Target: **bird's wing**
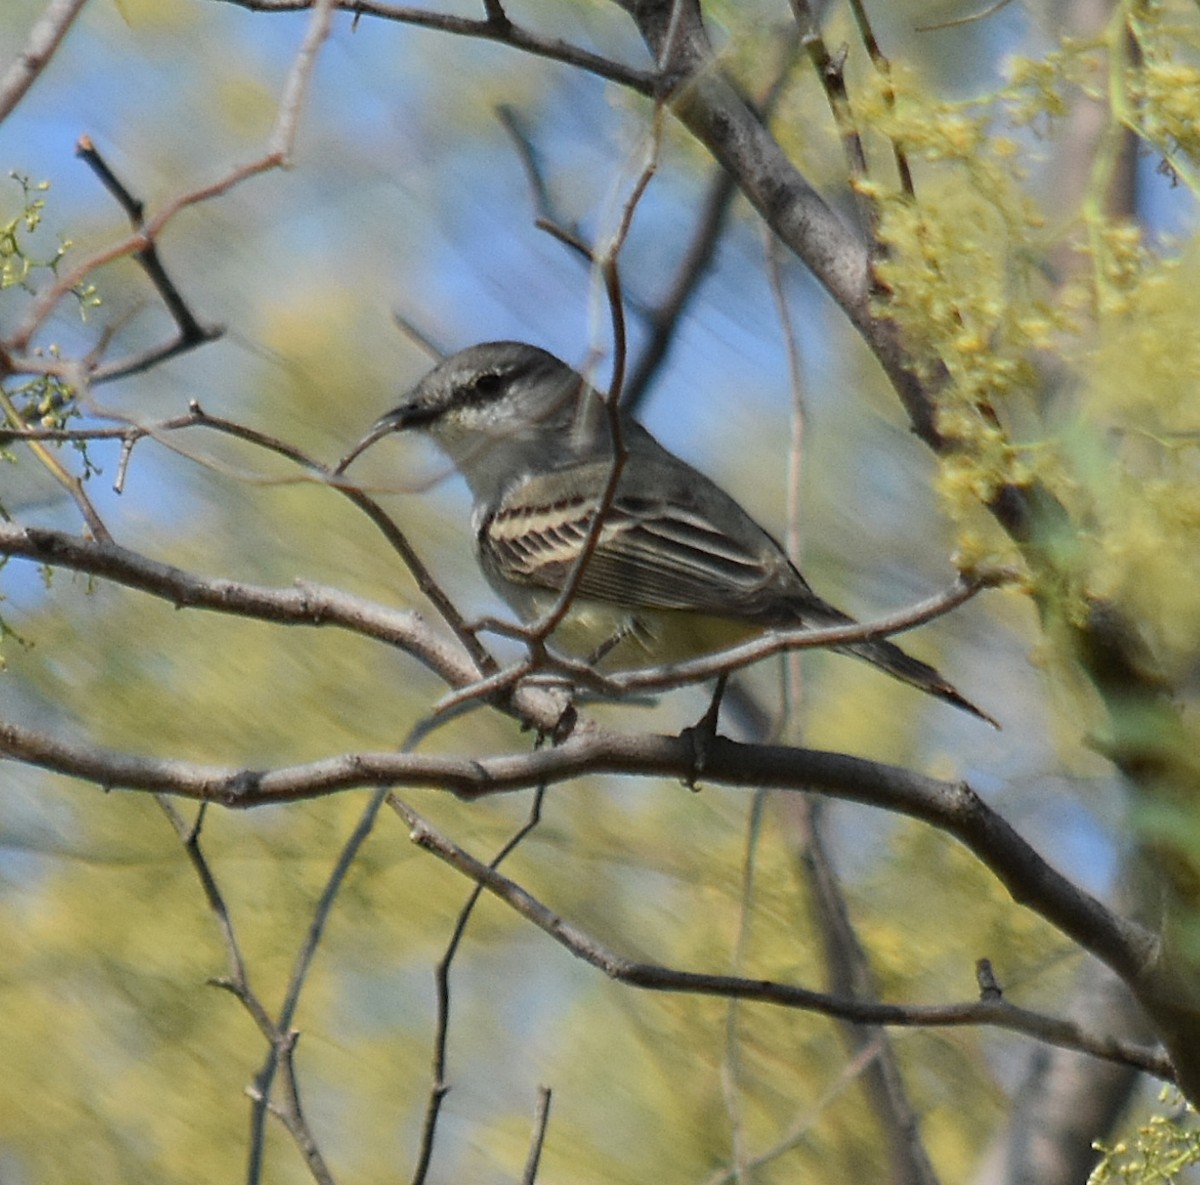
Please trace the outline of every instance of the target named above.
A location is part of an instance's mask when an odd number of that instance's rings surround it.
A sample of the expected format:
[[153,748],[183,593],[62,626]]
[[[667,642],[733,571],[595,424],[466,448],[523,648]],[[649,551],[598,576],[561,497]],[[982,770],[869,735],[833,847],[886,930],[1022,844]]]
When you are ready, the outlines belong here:
[[[580,596],[636,608],[685,610],[751,621],[778,617],[783,601],[805,598],[807,587],[776,545],[725,493],[685,466],[689,482],[660,493],[638,481],[636,471],[619,485],[578,588]],[[612,466],[606,461],[527,478],[506,493],[499,505],[483,516],[477,534],[482,561],[490,576],[517,584],[556,590],[566,581],[583,545]],[[703,499],[694,497],[697,481],[713,492]]]
[[[816,596],[774,541],[727,494],[679,460],[677,469],[624,472],[577,590],[581,597],[634,609],[682,610],[769,626],[817,626],[848,623],[853,620]],[[607,460],[525,479],[480,517],[477,536],[483,568],[502,592],[504,583],[553,591],[561,589],[576,562],[612,469]],[[933,668],[885,640],[875,639],[842,647],[898,678],[995,724],[994,720],[964,697]]]

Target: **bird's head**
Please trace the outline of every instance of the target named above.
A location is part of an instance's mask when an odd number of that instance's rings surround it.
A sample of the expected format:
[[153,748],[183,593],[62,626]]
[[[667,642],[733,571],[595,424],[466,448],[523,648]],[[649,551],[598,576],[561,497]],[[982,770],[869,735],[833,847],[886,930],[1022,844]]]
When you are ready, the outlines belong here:
[[575,428],[581,394],[589,388],[580,375],[565,363],[542,349],[520,342],[488,342],[470,347],[442,360],[408,392],[398,406],[383,415],[339,465],[336,472],[340,475],[354,459],[384,435],[413,428],[425,430],[472,483],[481,466],[497,467],[487,456],[498,450],[508,453],[506,468],[512,468],[526,452]]

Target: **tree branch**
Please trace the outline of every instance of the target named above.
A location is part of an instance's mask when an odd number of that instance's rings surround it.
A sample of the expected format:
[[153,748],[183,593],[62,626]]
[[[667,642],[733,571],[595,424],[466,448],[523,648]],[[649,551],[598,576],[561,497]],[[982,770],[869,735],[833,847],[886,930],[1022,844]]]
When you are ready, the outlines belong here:
[[[685,309],[698,290],[713,261],[738,189],[733,173],[718,167],[709,181],[689,243],[664,296],[658,303],[643,311],[643,319],[649,323],[650,335],[625,386],[623,404],[627,411],[635,412],[644,401],[654,377],[664,363]],[[774,76],[759,99],[761,117],[768,120],[784,93],[796,58],[800,37],[791,37],[785,44]]]
[[[837,626],[771,631],[729,648],[670,664],[599,673],[592,664],[556,654],[552,658],[526,659],[488,675],[473,684],[456,688],[434,704],[433,713],[447,712],[475,698],[485,698],[514,685],[535,670],[545,667],[602,696],[613,698],[666,691],[705,681],[746,668],[775,655],[809,649],[838,647],[907,631],[949,612],[985,588],[1003,582],[1009,574],[1000,572],[975,578],[962,577],[954,586],[909,608],[869,621]],[[489,620],[484,625],[513,637],[528,638],[527,628]],[[999,728],[996,721],[975,708],[981,717]]]
[[[295,1140],[320,1185],[332,1185],[332,1180],[303,1116],[294,1069],[294,1046],[299,1034],[292,1027],[301,994],[335,900],[363,844],[372,831],[385,797],[383,790],[377,790],[365,806],[357,824],[340,851],[316,905],[302,943],[297,953],[282,1005],[273,1025],[273,1033],[266,1060],[256,1079],[257,1096],[251,1120],[251,1137],[247,1180],[254,1185],[261,1179],[265,1146],[265,1121],[269,1109],[277,1113]],[[274,1108],[270,1107],[272,1083],[282,1069],[284,1104]]]
[[854,1022],[902,1027],[957,1027],[983,1024],[1020,1032],[1049,1043],[1077,1049],[1103,1059],[1129,1063],[1171,1081],[1172,1067],[1164,1056],[1141,1045],[1085,1034],[1076,1024],[993,1000],[943,1005],[898,1005],[843,998],[775,981],[689,972],[624,958],[544,905],[516,883],[474,858],[439,832],[393,794],[387,799],[409,828],[411,841],[476,881],[574,954],[616,981],[649,990],[679,992],[755,1001],[795,1008]]
[[[179,608],[196,608],[283,625],[340,628],[403,650],[452,685],[477,686],[480,671],[472,656],[450,639],[434,632],[416,611],[385,607],[330,587],[298,582],[295,588],[272,588],[219,578],[203,578],[111,543],[97,543],[65,533],[0,522],[0,555],[14,556],[107,579],[167,601]],[[485,697],[490,704],[546,731],[555,731],[562,719],[562,698],[534,685],[500,689]]]
[[[477,881],[456,919],[446,948],[435,969],[436,1013],[433,1065],[433,1080],[426,1109],[416,1167],[412,1179],[412,1185],[423,1185],[428,1175],[441,1106],[449,1089],[446,1074],[450,1013],[450,970],[466,931],[467,925],[485,887]],[[538,786],[527,819],[502,846],[489,865],[494,871],[540,823],[545,786]]]
[[[95,383],[110,381],[142,372],[172,357],[220,337],[224,328],[205,325],[198,320],[163,267],[154,243],[150,240],[144,248],[135,252],[134,257],[158,293],[176,325],[178,332],[172,341],[149,349],[129,358],[97,367],[90,374],[89,381]],[[144,206],[119,179],[95,147],[90,137],[82,135],[77,144],[76,154],[87,163],[125,212],[135,233],[144,229]]]
[[280,101],[267,152],[259,159],[231,170],[215,182],[176,196],[148,221],[140,222],[131,236],[84,259],[58,277],[34,301],[30,310],[6,345],[14,352],[24,352],[33,336],[57,306],[60,300],[104,264],[128,255],[141,255],[152,249],[157,238],[169,222],[184,208],[219,197],[243,181],[260,173],[289,165],[297,131],[301,107],[316,60],[317,51],[327,35],[334,6],[331,0],[307,0],[301,7],[312,12],[305,36],[290,69]]
[[790,161],[780,145],[726,75],[712,51],[696,0],[613,0],[631,15],[666,76],[676,83],[670,107],[685,126],[736,179],[739,188],[773,231],[806,265],[855,326],[878,359],[901,400],[917,435],[939,450],[945,444],[934,422],[934,407],[924,384],[918,377],[893,325],[877,316],[871,306],[872,284],[868,243],[860,233],[846,225]]
[[66,533],[0,522],[0,554],[25,558],[46,565],[65,568],[110,580],[170,602],[178,608],[197,608],[285,625],[335,626],[403,649],[446,678],[473,678],[474,667],[458,649],[435,637],[415,611],[387,608],[330,587],[299,583],[293,588],[273,588],[218,578],[203,578],[111,543],[98,543]]
[[51,59],[72,24],[87,0],[51,0],[42,16],[34,25],[24,47],[0,81],[0,123],[4,120],[17,105]]
[[[356,20],[365,15],[449,34],[499,42],[534,55],[575,67],[650,97],[659,88],[656,74],[621,64],[558,39],[543,37],[514,23],[507,18],[501,20],[464,18],[403,5],[385,3],[380,0],[337,0],[336,9],[354,14]],[[302,11],[310,8],[313,0],[213,0],[256,12],[272,13]]]
[[[798,834],[795,849],[798,870],[807,889],[810,915],[822,945],[829,993],[842,998],[873,1001],[878,998],[867,955],[852,924],[845,896],[828,850],[824,824],[824,800],[814,795],[793,795],[788,803],[788,817]],[[877,1050],[861,1074],[864,1091],[885,1139],[891,1185],[938,1185],[938,1179],[923,1142],[918,1115],[910,1100],[891,1039],[882,1026],[842,1023],[838,1029],[851,1055],[859,1056],[869,1049]]]
[[[153,790],[240,808],[318,797],[346,789],[380,784],[438,786],[468,800],[594,774],[670,778],[687,782],[696,779],[694,747],[687,737],[614,733],[587,722],[558,747],[520,754],[479,757],[385,753],[346,754],[268,770],[212,766],[120,753],[90,745],[53,739],[10,721],[0,723],[0,755],[110,788]],[[1016,901],[1034,910],[1109,965],[1136,988],[1150,973],[1160,948],[1154,934],[1120,917],[1055,870],[965,783],[952,783],[849,755],[775,745],[745,745],[716,736],[706,747],[704,777],[713,783],[745,787],[770,786],[785,790],[809,790],[916,818],[948,832],[970,849],[1002,882]]]

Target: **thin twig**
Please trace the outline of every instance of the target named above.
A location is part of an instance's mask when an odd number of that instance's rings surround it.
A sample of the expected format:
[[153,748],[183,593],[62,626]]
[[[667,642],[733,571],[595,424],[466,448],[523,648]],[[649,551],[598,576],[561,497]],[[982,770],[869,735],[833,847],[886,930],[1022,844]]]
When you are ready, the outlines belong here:
[[264,1037],[271,1040],[275,1028],[266,1010],[250,986],[246,967],[227,904],[200,844],[201,831],[207,805],[202,803],[193,822],[189,823],[166,795],[157,794],[153,797],[172,825],[198,878],[226,949],[229,971],[225,977],[210,982],[228,991],[239,999]]
[[495,110],[500,122],[512,141],[528,183],[537,222],[566,228],[575,242],[581,242],[579,226],[573,222],[569,225],[554,207],[530,138],[515,109],[510,104],[499,104]]
[[539,1087],[537,1104],[535,1110],[530,1149],[521,1180],[521,1185],[534,1185],[547,1129],[552,1093],[549,1087]]
[[435,363],[446,357],[448,351],[429,334],[421,329],[409,318],[398,312],[393,312],[393,320],[397,327],[406,338],[413,343]]
[[[93,369],[89,379],[93,383],[109,381],[141,372],[167,359],[220,337],[223,331],[220,327],[203,325],[196,317],[163,267],[154,241],[147,241],[146,245],[133,253],[134,260],[142,267],[176,324],[179,332],[173,341],[147,350],[131,358]],[[144,230],[144,204],[132,194],[101,155],[90,138],[84,135],[77,142],[76,155],[85,161],[125,212],[136,234]]]
[[859,186],[867,180],[868,170],[862,138],[853,115],[844,75],[846,53],[844,49],[835,56],[831,54],[820,31],[819,20],[809,0],[789,0],[802,42],[826,96],[842,145],[852,186]]
[[[267,1108],[282,1121],[294,1138],[319,1185],[332,1185],[332,1178],[301,1108],[293,1058],[298,1033],[276,1023],[250,985],[247,971],[226,902],[200,844],[200,838],[205,809],[203,803],[193,823],[189,824],[165,795],[156,794],[155,799],[172,824],[198,877],[225,944],[230,970],[228,975],[209,982],[233,994],[247,1011],[272,1050],[280,1059],[285,1072],[285,1102],[281,1105],[270,1105],[269,1084],[260,1073],[251,1092],[256,1111]],[[256,1180],[254,1158],[252,1153],[251,1181]],[[261,1140],[252,1139],[250,1148],[261,1147]]]
[[[655,95],[661,84],[657,74],[630,67],[555,38],[543,37],[509,20],[477,19],[464,18],[404,5],[385,3],[380,0],[339,0],[334,7],[354,14],[356,20],[365,15],[455,35],[495,41],[519,50],[578,68],[647,96]],[[220,0],[253,12],[295,12],[310,8],[312,0]]]
[[0,81],[0,123],[10,114],[39,76],[53,56],[62,40],[87,0],[51,0],[43,14],[34,25],[24,46]]
[[[785,290],[777,238],[767,230],[765,234],[764,253],[768,281],[780,326],[788,367],[790,394],[790,424],[787,480],[785,548],[789,560],[799,568],[802,562],[801,513],[801,482],[804,446],[805,408],[803,370],[796,333]],[[794,699],[788,711],[790,717],[799,705]]]
[[194,402],[190,407],[197,423],[202,422],[209,427],[276,453],[317,474],[367,515],[402,559],[420,590],[429,600],[442,618],[485,675],[497,669],[495,660],[479,641],[398,526],[377,503],[359,488],[335,477],[334,471],[309,457],[300,450],[273,436],[220,417],[209,416]]
[[[744,1185],[749,1180],[747,1168],[749,1157],[746,1141],[744,1119],[740,1102],[740,1053],[738,1023],[741,1013],[741,1000],[734,998],[729,1001],[725,1025],[725,1050],[721,1068],[721,1082],[726,1112],[730,1123],[733,1174],[739,1185]],[[737,925],[731,968],[732,973],[740,974],[744,964],[746,946],[749,938],[759,841],[761,837],[763,814],[768,792],[760,788],[753,796],[747,824]]]
[[676,331],[686,309],[712,265],[723,228],[738,190],[732,176],[723,169],[716,169],[702,202],[692,237],[665,295],[659,303],[644,312],[644,318],[649,324],[650,334],[626,383],[623,405],[633,415],[645,400],[654,377],[666,359]]
[[483,5],[487,16],[488,22],[502,31],[507,30],[511,24],[503,7],[499,0],[483,0]]
[[[373,792],[356,826],[340,852],[316,905],[303,943],[297,953],[283,1003],[274,1022],[276,1038],[269,1047],[267,1058],[255,1081],[258,1096],[252,1109],[250,1143],[247,1172],[248,1185],[256,1185],[261,1179],[265,1146],[265,1126],[273,1082],[279,1070],[290,1058],[295,1036],[292,1031],[293,1021],[312,961],[337,895],[361,847],[371,831],[387,793],[384,787]],[[293,1121],[302,1123],[300,1115],[293,1112]]]
[[[447,1053],[450,1013],[450,994],[449,973],[474,909],[483,892],[483,886],[476,882],[458,915],[445,951],[435,968],[436,1014],[433,1065],[433,1080],[422,1129],[422,1137],[411,1185],[423,1185],[428,1173],[442,1103],[449,1089],[446,1076]],[[538,786],[527,819],[502,847],[488,865],[495,870],[539,824],[546,787]],[[389,804],[403,816],[409,808],[400,809],[389,795]]]
[[806,1010],[850,1021],[891,1026],[936,1028],[987,1025],[1020,1032],[1044,1042],[1121,1064],[1133,1065],[1168,1081],[1174,1079],[1174,1070],[1162,1052],[1135,1043],[1087,1032],[1075,1023],[1002,1002],[981,1000],[941,1005],[886,1004],[841,997],[768,980],[690,972],[624,958],[543,904],[518,884],[469,855],[393,795],[388,801],[407,823],[414,843],[477,882],[576,956],[616,981],[645,989],[746,999]]
[[[66,490],[78,509],[94,539],[99,543],[111,543],[112,537],[89,498],[80,478],[66,469],[53,452],[34,436],[29,436],[27,440],[30,449],[58,484]],[[9,424],[20,432],[28,427],[28,422],[13,402],[5,389],[0,385],[0,409]]]
[[320,48],[329,35],[334,10],[339,6],[335,0],[311,0],[308,6],[312,12],[303,40],[293,60],[284,84],[277,110],[275,122],[268,140],[268,156],[277,159],[282,168],[291,167],[301,114],[307,97]]
[[277,1116],[291,1134],[317,1185],[334,1185],[334,1179],[321,1152],[305,1116],[300,1098],[299,1085],[295,1067],[295,1050],[300,1035],[297,1030],[290,1030],[280,1052],[284,1103],[270,1107],[271,1113]]
[[[799,355],[782,285],[774,238],[768,230],[765,237],[768,277],[781,323],[792,382],[792,405],[787,494],[788,511],[785,544],[789,558],[799,565],[799,478],[802,449],[803,406]],[[731,999],[726,1020],[726,1051],[722,1066],[722,1082],[732,1135],[732,1159],[728,1179],[741,1185],[751,1179],[751,1167],[754,1162],[745,1146],[738,1086],[739,1050],[737,1024],[740,1013],[740,1000]],[[733,969],[740,972],[751,913],[758,848],[761,837],[763,813],[770,791],[762,787],[755,792],[747,827],[737,938]],[[784,711],[776,728],[789,727],[789,739],[796,740],[799,734],[799,655],[789,654],[784,667]],[[758,708],[757,702],[750,704],[750,693],[742,688],[743,705]]]
[[[890,61],[883,52],[874,34],[862,0],[850,0],[850,5],[862,40],[870,58],[883,83],[883,95],[885,103],[890,110],[895,104],[895,93],[891,78]],[[915,197],[914,180],[905,150],[898,142],[892,141],[892,148],[902,192],[909,198]]]
[[[496,662],[478,641],[395,522],[364,490],[334,476],[334,471],[279,438],[222,417],[211,416],[193,401],[187,414],[151,424],[71,429],[44,429],[25,426],[9,431],[0,430],[0,445],[11,439],[69,441],[120,439],[124,445],[117,477],[122,481],[129,462],[128,454],[139,440],[149,437],[182,456],[206,465],[211,463],[177,446],[167,438],[170,433],[193,427],[203,427],[250,443],[288,459],[306,471],[306,481],[315,477],[336,489],[369,517],[407,566],[420,591],[426,595],[482,671],[496,670]],[[168,574],[167,569],[128,551],[107,557],[117,563],[113,571],[101,573],[154,594],[155,573]],[[69,566],[76,565],[65,557],[83,558],[71,536],[48,532],[25,537],[27,547],[40,537],[47,548],[55,549]],[[123,559],[132,565],[130,573],[144,563],[148,581],[124,580],[116,573]],[[34,558],[29,552],[18,549],[12,553]],[[107,560],[93,556],[97,563],[106,564]],[[7,532],[8,543],[16,537]],[[215,604],[204,604],[209,608],[220,608]]]
[[[134,258],[145,271],[158,292],[184,338],[194,341],[204,340],[213,335],[196,318],[163,268],[154,243],[148,243],[146,247],[134,253]],[[135,197],[118,177],[96,148],[90,136],[79,137],[75,154],[90,167],[125,212],[135,232],[144,230],[144,203]]]
[[712,655],[662,667],[615,673],[604,677],[608,687],[620,693],[658,691],[706,680],[783,652],[802,649],[838,647],[856,642],[893,636],[933,620],[953,610],[993,584],[993,580],[1003,583],[1013,578],[1010,572],[979,576],[961,576],[952,587],[909,608],[866,622],[819,629],[786,630],[769,634]]
[[[620,403],[632,415],[644,399],[655,374],[665,360],[680,319],[710,267],[737,188],[733,176],[723,168],[715,169],[690,241],[664,297],[655,306],[634,305],[634,309],[648,325],[651,333],[623,390]],[[501,107],[497,111],[515,144],[530,185],[539,228],[549,230],[589,262],[592,254],[584,244],[574,223],[569,227],[553,209],[550,197],[528,137],[511,108]],[[763,96],[760,109],[763,120],[768,119],[782,94],[795,57],[798,36],[785,46],[779,69]]]
[[534,223],[535,227],[548,233],[561,242],[578,255],[581,259],[589,264],[595,264],[595,258],[592,250],[583,239],[571,231],[547,219],[537,218]]
[[246,179],[279,166],[280,162],[272,157],[264,157],[249,164],[236,168],[215,182],[176,197],[140,230],[117,242],[92,254],[58,275],[56,281],[39,294],[9,340],[10,349],[17,352],[25,352],[31,340],[65,295],[84,282],[91,273],[110,262],[137,253],[155,241],[169,222],[184,209],[222,195]]
[[[598,545],[606,517],[612,505],[628,454],[624,439],[620,403],[625,377],[627,354],[626,324],[618,260],[632,224],[634,214],[656,170],[661,138],[661,110],[655,113],[654,128],[646,161],[624,203],[618,225],[610,241],[599,254],[588,251],[589,257],[595,257],[607,297],[612,327],[613,361],[610,387],[604,403],[613,455],[609,473],[577,555],[552,607],[528,631],[527,637],[535,646],[535,660],[544,654],[544,641],[569,613],[588,565]],[[572,236],[564,230],[559,237],[570,244]],[[581,398],[589,397],[581,391]]]
[[[842,1067],[837,1077],[812,1107],[806,1110],[773,1145],[749,1159],[744,1166],[745,1170],[751,1173],[766,1166],[803,1142],[814,1127],[818,1119],[846,1088],[852,1084],[870,1063],[876,1051],[868,1046],[862,1053]],[[718,1171],[705,1181],[703,1185],[733,1185],[738,1179],[738,1166],[732,1166]]]
[[77,287],[94,271],[105,264],[129,255],[136,255],[152,247],[167,224],[184,209],[221,196],[242,182],[261,173],[290,165],[301,108],[316,61],[316,50],[327,34],[333,10],[339,6],[331,0],[306,0],[300,7],[313,11],[306,33],[285,82],[267,152],[259,159],[233,169],[214,182],[179,195],[165,204],[153,218],[140,222],[132,235],[91,255],[65,271],[39,295],[9,341],[10,348],[16,352],[25,352],[32,338],[65,295]]
[[[848,905],[826,844],[823,800],[810,794],[789,797],[788,814],[799,830],[797,852],[799,871],[806,889],[812,921],[823,948],[828,992],[839,997],[875,1001],[878,997],[871,976],[868,960],[850,917]],[[897,1185],[937,1185],[938,1178],[922,1141],[919,1117],[911,1101],[887,1031],[882,1026],[843,1022],[838,1028],[851,1055],[858,1056],[868,1049],[877,1051],[862,1076],[866,1097],[886,1140],[888,1161]]]
[[1013,0],[996,0],[978,12],[927,24],[914,26],[915,31],[921,33],[936,31],[958,27],[981,21],[986,19],[1008,6]]
[[[793,847],[813,926],[821,940],[828,991],[838,996],[877,1000],[867,957],[850,917],[849,908],[826,844],[824,801],[816,795],[789,795],[781,805],[785,817],[793,824]],[[866,1097],[882,1128],[896,1185],[937,1185],[937,1177],[921,1139],[918,1115],[913,1108],[887,1031],[879,1027],[844,1023],[838,1026],[855,1062],[872,1050],[861,1074]],[[799,349],[783,285],[775,238],[768,233],[766,244],[767,270],[789,362],[792,431],[789,451],[787,547],[790,560],[799,565],[801,556],[799,491],[805,414]],[[787,655],[785,698],[788,741],[799,743],[801,719],[798,710],[803,688],[798,654]]]
[[[1016,578],[1012,573],[998,572],[986,575],[962,576],[952,587],[909,608],[865,622],[815,629],[807,628],[767,632],[751,640],[704,656],[675,663],[600,674],[592,665],[557,654],[541,665],[602,696],[621,698],[629,695],[661,692],[706,681],[724,673],[731,673],[778,654],[805,649],[838,647],[886,637],[915,628],[949,612],[988,587]],[[447,693],[432,709],[435,714],[453,709],[473,698],[491,696],[517,682],[532,670],[529,664],[522,662]],[[525,638],[525,628],[504,623],[502,632]],[[4,531],[0,528],[0,554],[3,550]]]
[[[677,328],[686,309],[712,265],[733,200],[738,191],[733,173],[718,166],[710,180],[691,239],[665,295],[658,304],[642,313],[650,328],[650,335],[626,384],[622,403],[631,414],[643,403],[655,375],[665,361]],[[759,100],[759,113],[764,123],[768,122],[785,92],[801,40],[797,33],[784,41],[778,69]]]

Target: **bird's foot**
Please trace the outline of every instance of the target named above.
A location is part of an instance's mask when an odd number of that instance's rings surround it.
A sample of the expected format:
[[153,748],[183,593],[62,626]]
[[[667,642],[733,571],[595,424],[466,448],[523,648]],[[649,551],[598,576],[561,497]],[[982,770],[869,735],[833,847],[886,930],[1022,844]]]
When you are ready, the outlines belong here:
[[679,736],[691,745],[692,755],[690,771],[683,784],[693,791],[699,790],[697,783],[705,768],[713,741],[717,738],[717,731],[721,704],[728,680],[728,673],[722,673],[718,677],[712,698],[708,707],[696,724],[684,729]]

